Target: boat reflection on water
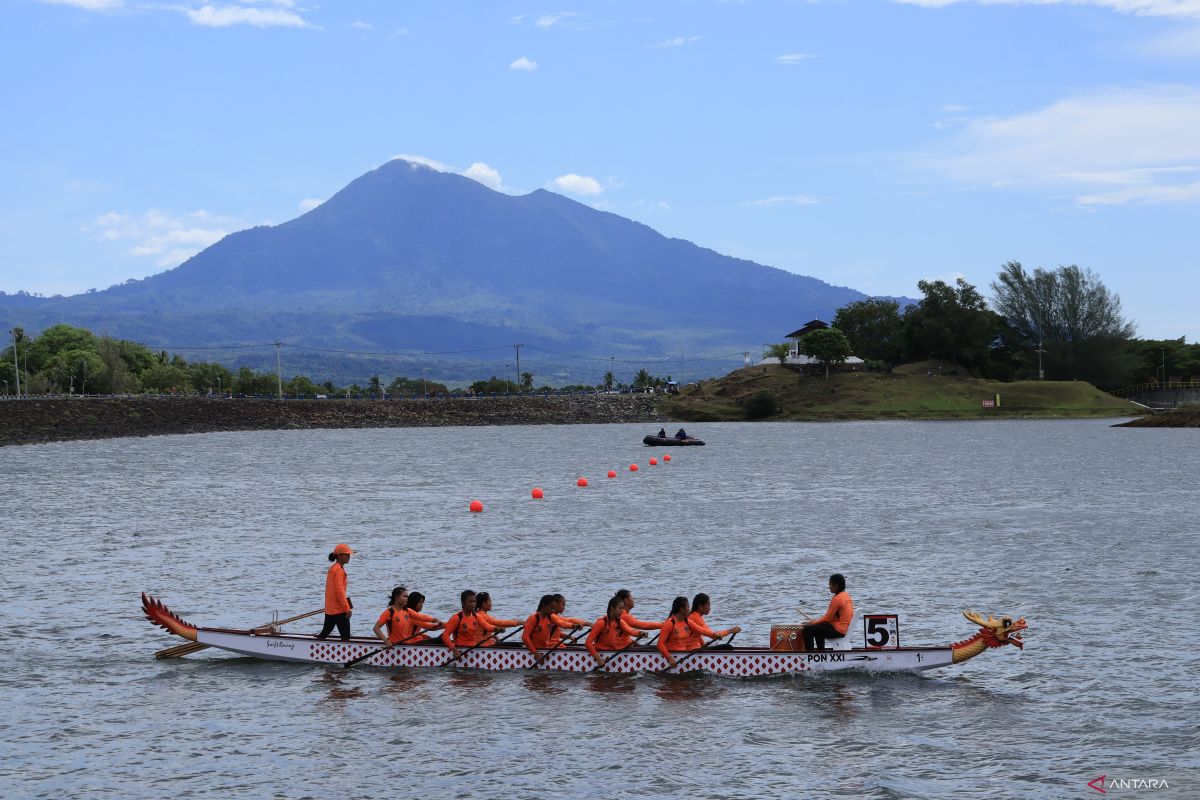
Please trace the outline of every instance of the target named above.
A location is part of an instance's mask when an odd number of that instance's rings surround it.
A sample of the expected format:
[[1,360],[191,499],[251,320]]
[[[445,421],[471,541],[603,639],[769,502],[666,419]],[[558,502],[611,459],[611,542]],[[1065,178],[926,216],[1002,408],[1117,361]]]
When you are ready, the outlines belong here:
[[597,672],[591,674],[587,679],[584,688],[588,691],[603,694],[622,694],[635,692],[638,681],[637,673],[613,673]]
[[724,694],[727,690],[715,676],[704,674],[686,674],[682,675],[670,674],[659,676],[658,684],[655,688],[655,694],[661,699],[667,701],[683,701],[710,700],[718,698]]

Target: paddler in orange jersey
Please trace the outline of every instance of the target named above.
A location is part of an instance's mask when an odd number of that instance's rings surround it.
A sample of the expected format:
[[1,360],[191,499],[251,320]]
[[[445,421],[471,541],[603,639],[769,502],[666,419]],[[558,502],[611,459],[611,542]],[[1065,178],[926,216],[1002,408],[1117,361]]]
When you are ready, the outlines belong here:
[[419,592],[413,592],[409,595],[403,619],[397,617],[397,624],[405,625],[405,630],[399,640],[407,640],[405,644],[426,644],[437,641],[437,638],[416,634],[424,630],[434,630],[442,627],[443,623],[433,617],[422,612],[425,596]]
[[600,649],[611,651],[620,651],[636,639],[646,636],[645,631],[635,629],[626,623],[621,616],[625,613],[625,600],[618,595],[610,599],[605,616],[596,620],[592,627],[586,640],[586,647],[601,668],[606,664],[607,659],[596,651]]
[[[519,620],[509,619],[501,619],[494,617],[490,614],[492,607],[492,601],[489,593],[485,591],[476,593],[476,613],[486,622],[498,628],[505,628],[516,627],[522,624]],[[489,642],[485,642],[483,646],[491,646],[495,644],[494,640]]]
[[669,617],[663,622],[657,647],[668,663],[668,668],[676,666],[676,660],[671,653],[693,649],[688,644],[692,635],[688,622],[690,611],[690,605],[686,597],[677,596],[673,602]]
[[[373,631],[374,635],[390,647],[402,640],[401,630],[404,626],[398,623],[399,619],[407,617],[405,611],[408,598],[408,593],[405,587],[397,586],[392,590],[387,608],[382,612],[375,625]],[[386,634],[383,628],[387,629]]]
[[481,643],[484,639],[491,638],[494,633],[503,629],[487,622],[477,613],[477,594],[471,590],[464,590],[460,596],[461,609],[448,619],[441,637],[442,642],[453,652],[455,659],[459,658],[459,647],[471,648]]
[[[731,634],[735,634],[741,631],[741,627],[737,626],[719,631],[715,631],[709,628],[703,618],[711,609],[710,597],[704,593],[699,593],[694,598],[691,605],[691,612],[688,617],[688,625],[692,634],[688,641],[688,650],[697,649],[704,645],[701,636],[706,636],[715,641]],[[730,649],[732,645],[713,645],[708,649]]]
[[635,606],[634,599],[629,589],[621,589],[617,591],[615,596],[623,601],[624,610],[620,618],[628,625],[634,628],[644,630],[658,630],[662,628],[662,623],[648,622],[639,620],[633,617],[630,613]]
[[348,641],[350,637],[350,617],[352,613],[352,603],[347,594],[347,576],[344,568],[354,551],[346,543],[338,543],[328,557],[331,564],[327,573],[325,592],[324,624],[316,639],[325,640],[336,625],[341,641]]
[[537,611],[528,617],[523,625],[522,640],[523,645],[533,653],[535,657],[540,657],[540,650],[551,648],[555,646],[551,641],[552,636],[558,636],[558,625],[553,619],[556,603],[553,594],[546,594],[540,599]]
[[826,612],[823,616],[802,626],[802,632],[805,651],[812,651],[816,649],[825,649],[825,639],[844,637],[848,631],[854,612],[853,601],[845,589],[845,577],[841,574],[832,574],[829,579],[829,589],[833,596]]
[[[562,616],[566,606],[566,600],[564,596],[560,594],[553,594],[555,604],[553,618],[554,622],[561,628],[568,628],[574,631],[577,631],[585,627],[590,627],[591,623],[579,618]],[[561,633],[558,631],[551,637],[552,647],[558,647],[561,642]]]

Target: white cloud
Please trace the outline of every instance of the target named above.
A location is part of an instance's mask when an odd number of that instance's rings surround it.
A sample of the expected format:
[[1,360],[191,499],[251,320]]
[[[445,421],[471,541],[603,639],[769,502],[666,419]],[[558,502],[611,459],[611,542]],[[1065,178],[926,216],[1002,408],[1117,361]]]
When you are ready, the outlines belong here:
[[475,162],[461,174],[499,192],[503,189],[501,176],[499,172],[487,164],[482,162]]
[[532,72],[537,70],[537,62],[530,59],[524,56],[522,56],[510,63],[509,68],[510,70],[521,71],[527,71]]
[[539,28],[544,29],[548,29],[565,22],[570,22],[582,16],[577,12],[559,12],[543,15],[536,20],[535,25]]
[[603,186],[594,178],[570,173],[551,180],[548,186],[568,193],[580,195],[597,195],[603,193]]
[[325,201],[318,199],[312,198],[308,198],[301,201],[298,206],[301,213],[306,213],[320,206]]
[[656,48],[679,47],[689,43],[701,40],[704,37],[696,36],[686,37],[678,36],[655,44],[651,45],[652,48]]
[[1172,32],[1150,40],[1133,48],[1142,54],[1160,58],[1187,59],[1200,56],[1200,27],[1190,27],[1185,29]]
[[182,8],[193,24],[205,27],[227,27],[244,24],[256,27],[310,27],[309,23],[292,10],[293,3],[276,3],[274,8],[258,8],[246,5],[234,5],[218,6],[209,4],[196,8]]
[[655,209],[664,210],[670,210],[670,205],[665,201],[656,201],[651,207]]
[[390,160],[403,160],[420,167],[426,167],[441,172],[453,172],[456,171],[441,162],[418,155],[404,154],[394,156]]
[[120,9],[124,5],[123,0],[41,0],[44,4],[65,5],[91,11],[103,11]]
[[815,55],[802,53],[791,53],[789,54],[783,54],[775,57],[774,61],[779,64],[788,65],[799,63],[806,60],[814,59]]
[[1111,10],[1118,13],[1146,16],[1186,18],[1200,18],[1200,4],[1194,0],[893,0],[896,2],[934,8],[939,8],[966,2],[977,2],[981,4],[1014,5],[1048,5],[1055,4],[1078,5],[1091,5]]
[[[1195,199],[1194,184],[1182,179],[1200,168],[1200,91],[1187,87],[1141,87],[1132,89],[1115,89],[1061,100],[1043,108],[1009,117],[990,117],[971,120],[955,138],[947,141],[945,151],[928,159],[928,164],[953,180],[965,183],[986,183],[995,186],[1042,186],[1075,193],[1079,204],[1118,203],[1189,202]],[[1113,186],[1117,191],[1096,192],[1098,186]]]
[[108,212],[96,218],[91,225],[84,228],[85,232],[94,232],[100,240],[114,242],[129,242],[128,254],[139,257],[153,257],[158,267],[173,267],[223,238],[232,231],[248,227],[244,221],[214,215],[202,210],[182,215],[176,215],[156,209],[151,209],[139,215],[115,212]]
[[350,23],[349,22],[349,27],[361,30],[373,30],[374,26],[369,23],[360,20],[356,20]]
[[743,206],[760,207],[766,207],[789,204],[792,205],[811,205],[816,204],[820,201],[810,196],[804,195],[791,195],[787,196],[775,196],[746,202],[742,204]]
[[404,154],[395,156],[391,160],[403,160],[409,162],[414,169],[426,168],[445,173],[459,174],[472,179],[497,191],[510,191],[503,184],[502,178],[498,170],[483,162],[475,162],[465,169],[461,169],[430,158],[417,155]]

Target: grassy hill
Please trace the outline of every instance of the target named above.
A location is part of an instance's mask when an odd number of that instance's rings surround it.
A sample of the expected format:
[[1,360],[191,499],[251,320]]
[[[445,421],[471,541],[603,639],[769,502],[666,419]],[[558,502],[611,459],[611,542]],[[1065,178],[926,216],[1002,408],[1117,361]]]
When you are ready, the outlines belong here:
[[[853,371],[834,372],[827,381],[823,375],[802,375],[793,368],[776,365],[744,367],[725,376],[687,387],[682,393],[661,403],[661,412],[686,421],[725,421],[747,419],[747,402],[762,391],[775,397],[777,411],[765,419],[786,420],[929,419],[1100,417],[1136,416],[1146,412],[1141,406],[1110,395],[1085,382],[1029,381],[1006,383],[969,377],[963,369],[947,362],[928,362],[904,365],[889,373]],[[999,393],[1000,407],[983,408],[982,401],[991,399]]]

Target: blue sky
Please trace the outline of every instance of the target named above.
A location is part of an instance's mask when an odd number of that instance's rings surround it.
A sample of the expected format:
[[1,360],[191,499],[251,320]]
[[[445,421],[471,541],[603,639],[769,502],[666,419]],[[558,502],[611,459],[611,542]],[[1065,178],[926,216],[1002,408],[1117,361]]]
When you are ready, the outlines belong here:
[[1200,0],[824,2],[682,1],[534,5],[502,2],[292,1],[0,0],[0,186],[0,290],[69,294],[163,271],[235,229],[290,220],[368,170],[396,156],[418,157],[512,194],[545,187],[710,248],[875,294],[915,294],[918,279],[962,276],[985,291],[1006,260],[1047,267],[1073,263],[1093,269],[1121,298],[1141,337],[1200,339]]

